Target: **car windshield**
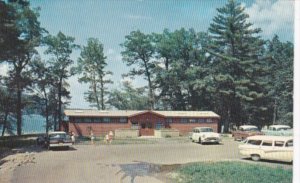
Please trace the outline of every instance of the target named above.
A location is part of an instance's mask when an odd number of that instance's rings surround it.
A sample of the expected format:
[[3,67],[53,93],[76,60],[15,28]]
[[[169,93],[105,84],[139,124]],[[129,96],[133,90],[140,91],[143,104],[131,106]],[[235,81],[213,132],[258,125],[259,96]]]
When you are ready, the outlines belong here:
[[66,138],[66,134],[50,134],[49,136],[51,139],[58,138]]
[[245,131],[259,131],[258,128],[252,127],[254,128],[247,128],[243,130]]
[[213,129],[211,128],[202,128],[201,127],[200,132],[213,132]]

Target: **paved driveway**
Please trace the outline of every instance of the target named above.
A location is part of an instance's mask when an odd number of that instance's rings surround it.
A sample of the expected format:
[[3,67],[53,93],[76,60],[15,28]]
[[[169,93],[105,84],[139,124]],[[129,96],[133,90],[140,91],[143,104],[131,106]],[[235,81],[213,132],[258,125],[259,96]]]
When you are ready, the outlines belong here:
[[239,159],[238,150],[238,142],[230,140],[226,140],[220,145],[202,145],[190,142],[181,142],[162,140],[161,142],[153,144],[138,144],[116,145],[75,145],[73,150],[63,151],[43,151],[35,155],[35,163],[28,164],[18,167],[14,172],[12,182],[33,183],[43,183],[62,182],[64,183],[89,182],[168,182],[164,172],[167,172],[185,163],[204,161],[233,160]]

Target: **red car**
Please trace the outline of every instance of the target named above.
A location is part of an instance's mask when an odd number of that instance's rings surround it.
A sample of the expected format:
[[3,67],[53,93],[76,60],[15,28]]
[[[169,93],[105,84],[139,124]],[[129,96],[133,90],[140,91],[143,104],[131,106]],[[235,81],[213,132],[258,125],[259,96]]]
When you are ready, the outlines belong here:
[[243,140],[250,136],[259,135],[264,135],[264,133],[263,133],[258,129],[259,128],[253,125],[243,125],[241,126],[240,126],[238,130],[232,132],[232,136],[234,139],[235,140]]

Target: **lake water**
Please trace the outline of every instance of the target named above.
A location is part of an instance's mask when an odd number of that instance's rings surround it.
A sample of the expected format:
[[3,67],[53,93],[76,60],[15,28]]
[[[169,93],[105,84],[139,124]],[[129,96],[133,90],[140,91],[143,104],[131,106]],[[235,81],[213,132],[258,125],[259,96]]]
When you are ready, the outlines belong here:
[[[23,115],[22,120],[22,134],[40,133],[45,133],[46,120],[43,116],[35,114],[30,114],[32,115]],[[16,124],[13,124],[13,133],[16,134]],[[0,125],[0,130],[2,133],[2,125]]]

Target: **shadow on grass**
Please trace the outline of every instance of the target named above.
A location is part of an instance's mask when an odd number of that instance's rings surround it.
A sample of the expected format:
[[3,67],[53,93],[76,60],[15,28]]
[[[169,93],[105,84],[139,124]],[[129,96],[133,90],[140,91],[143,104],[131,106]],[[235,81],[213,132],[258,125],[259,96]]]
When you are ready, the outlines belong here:
[[119,164],[119,167],[122,169],[115,174],[117,175],[121,173],[122,174],[121,181],[123,181],[126,177],[130,177],[131,183],[134,183],[135,178],[137,177],[150,176],[154,176],[159,173],[163,173],[161,172],[167,173],[176,170],[180,167],[181,167],[181,164],[173,164],[169,165],[157,164],[150,163],[138,161],[134,161],[133,163],[127,164]]

